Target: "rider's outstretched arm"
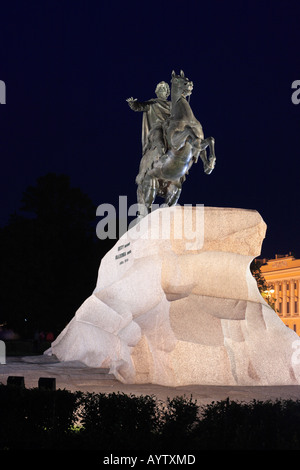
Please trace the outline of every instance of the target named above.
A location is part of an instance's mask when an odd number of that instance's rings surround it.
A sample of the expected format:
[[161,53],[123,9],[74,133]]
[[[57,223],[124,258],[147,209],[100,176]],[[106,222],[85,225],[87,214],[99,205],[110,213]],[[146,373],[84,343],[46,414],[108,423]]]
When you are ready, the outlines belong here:
[[150,105],[154,103],[156,101],[154,100],[150,100],[143,102],[138,101],[137,99],[129,98],[125,101],[127,101],[130,108],[135,111],[144,112],[149,110],[150,109]]

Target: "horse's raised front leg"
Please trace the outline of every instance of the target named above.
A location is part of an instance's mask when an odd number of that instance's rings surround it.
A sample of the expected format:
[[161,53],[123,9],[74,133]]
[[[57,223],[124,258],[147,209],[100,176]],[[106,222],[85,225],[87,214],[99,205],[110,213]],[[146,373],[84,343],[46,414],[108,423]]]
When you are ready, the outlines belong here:
[[[216,160],[215,151],[214,147],[215,141],[213,137],[211,137],[204,139],[201,143],[200,158],[202,159],[204,167],[204,171],[206,174],[210,174],[213,170],[214,169]],[[206,148],[209,147],[210,153],[208,159],[206,153]]]

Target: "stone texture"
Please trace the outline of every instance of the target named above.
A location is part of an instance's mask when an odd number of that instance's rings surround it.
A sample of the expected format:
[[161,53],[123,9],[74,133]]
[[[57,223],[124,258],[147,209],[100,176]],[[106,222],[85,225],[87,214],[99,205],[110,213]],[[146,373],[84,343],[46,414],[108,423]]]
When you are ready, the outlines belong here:
[[138,225],[128,230],[109,253],[102,259],[94,292],[80,307],[71,321],[52,344],[46,354],[55,354],[60,361],[78,360],[90,367],[109,368],[110,373],[123,383],[149,383],[172,386],[195,384],[218,385],[294,385],[300,382],[300,365],[292,361],[297,334],[286,327],[277,315],[262,298],[249,268],[252,259],[259,256],[267,227],[258,212],[249,210],[225,208],[176,206],[157,210],[143,219]]

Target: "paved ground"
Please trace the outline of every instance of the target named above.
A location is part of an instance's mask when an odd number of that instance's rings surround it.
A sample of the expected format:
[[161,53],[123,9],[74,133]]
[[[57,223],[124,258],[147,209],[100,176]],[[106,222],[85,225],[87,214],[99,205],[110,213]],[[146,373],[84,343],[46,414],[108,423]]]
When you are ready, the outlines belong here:
[[175,387],[168,387],[150,384],[133,385],[123,384],[119,382],[104,369],[95,369],[87,367],[78,362],[62,363],[51,357],[43,356],[28,356],[24,357],[7,357],[5,366],[0,364],[0,383],[6,384],[7,376],[23,376],[25,380],[25,387],[30,388],[37,387],[39,377],[56,377],[56,387],[73,391],[79,390],[84,391],[108,393],[117,392],[138,395],[154,395],[159,399],[164,400],[168,397],[182,396],[193,397],[199,405],[230,398],[231,400],[247,402],[253,399],[262,400],[289,399],[300,400],[300,386],[226,386],[194,385]]

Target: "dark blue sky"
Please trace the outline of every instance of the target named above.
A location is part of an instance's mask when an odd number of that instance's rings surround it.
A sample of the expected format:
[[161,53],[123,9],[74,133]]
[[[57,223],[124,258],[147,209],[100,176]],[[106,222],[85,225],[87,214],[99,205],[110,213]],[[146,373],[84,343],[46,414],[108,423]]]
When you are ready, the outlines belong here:
[[119,195],[128,195],[128,205],[136,202],[135,180],[141,155],[141,115],[130,110],[125,100],[131,96],[144,100],[154,97],[155,85],[162,80],[170,82],[172,69],[179,73],[181,68],[194,83],[191,105],[195,115],[202,124],[206,136],[213,135],[216,141],[217,165],[211,176],[204,175],[202,164],[194,165],[184,185],[179,203],[204,204],[210,206],[258,209],[268,226],[267,237],[263,245],[262,255],[267,257],[291,251],[300,256],[299,222],[300,178],[300,107],[291,103],[292,82],[300,79],[300,1],[213,1],[107,2],[48,0],[27,2],[15,0],[1,5],[0,30],[0,79],[5,81],[7,89],[7,104],[0,107],[1,203],[0,221],[5,224],[10,213],[20,208],[21,193],[39,177],[49,172],[64,173],[70,176],[72,185],[78,186],[91,197],[95,204],[108,203],[117,204]]

